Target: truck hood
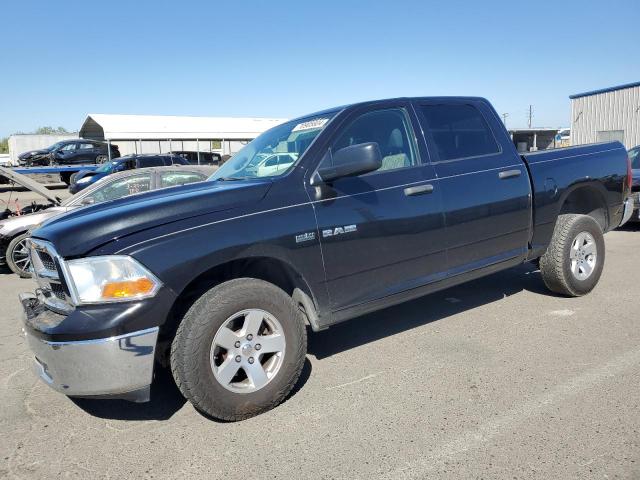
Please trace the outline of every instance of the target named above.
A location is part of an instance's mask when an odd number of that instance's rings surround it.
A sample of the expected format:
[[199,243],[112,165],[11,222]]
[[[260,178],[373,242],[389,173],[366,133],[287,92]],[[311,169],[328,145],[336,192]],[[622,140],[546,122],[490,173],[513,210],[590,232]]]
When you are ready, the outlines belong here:
[[14,182],[34,192],[39,194],[47,200],[51,202],[55,205],[60,205],[61,199],[53,194],[41,184],[24,175],[18,173],[6,167],[0,167],[0,174],[8,178]]
[[74,257],[82,255],[106,243],[125,236],[151,228],[189,218],[236,208],[261,200],[270,188],[271,181],[262,179],[258,180],[233,182],[215,181],[207,181],[173,188],[157,190],[112,201],[81,208],[51,220],[33,232],[31,236],[51,241],[63,257]]

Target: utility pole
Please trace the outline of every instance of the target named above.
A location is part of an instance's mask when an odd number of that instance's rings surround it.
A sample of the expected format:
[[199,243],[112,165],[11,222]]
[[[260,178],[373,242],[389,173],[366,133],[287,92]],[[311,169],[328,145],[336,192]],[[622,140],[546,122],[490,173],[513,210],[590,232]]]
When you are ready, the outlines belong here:
[[528,116],[528,128],[531,129],[532,127],[533,109],[532,105],[529,105]]
[[507,122],[506,120],[509,115],[509,113],[504,113],[502,114],[503,122],[506,128]]

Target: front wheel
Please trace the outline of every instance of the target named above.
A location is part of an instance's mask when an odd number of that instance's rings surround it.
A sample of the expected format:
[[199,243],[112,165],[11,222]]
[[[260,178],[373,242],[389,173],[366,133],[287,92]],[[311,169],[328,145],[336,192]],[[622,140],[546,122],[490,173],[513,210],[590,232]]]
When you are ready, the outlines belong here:
[[304,364],[306,352],[306,330],[301,313],[289,295],[271,283],[256,279],[242,278],[220,284],[202,295],[186,313],[179,327],[171,346],[171,367],[176,383],[185,397],[199,410],[213,417],[229,421],[242,420],[269,410],[283,401],[296,383]]
[[11,271],[22,278],[29,278],[33,275],[30,270],[31,264],[30,258],[27,245],[28,233],[24,233],[13,238],[7,247],[6,254],[6,262]]
[[589,293],[597,284],[602,273],[605,257],[605,246],[603,234],[600,226],[591,216],[574,214],[559,215],[550,244],[546,252],[540,259],[540,269],[545,285],[552,291],[563,295],[577,297]]

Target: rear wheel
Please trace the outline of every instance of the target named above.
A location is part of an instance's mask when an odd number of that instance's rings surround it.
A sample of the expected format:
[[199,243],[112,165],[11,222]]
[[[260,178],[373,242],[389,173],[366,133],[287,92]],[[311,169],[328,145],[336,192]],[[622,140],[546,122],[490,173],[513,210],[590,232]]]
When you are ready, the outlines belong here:
[[197,409],[211,416],[224,420],[237,421],[256,415],[277,406],[293,388],[303,367],[306,351],[306,330],[301,313],[289,295],[274,285],[261,280],[245,278],[228,281],[213,288],[201,296],[186,313],[172,343],[171,354],[171,368],[178,387]]
[[108,159],[108,156],[106,155],[98,155],[95,160],[96,165],[97,164],[101,164],[105,163]]
[[11,271],[23,278],[30,278],[32,275],[30,271],[31,263],[28,251],[27,244],[28,234],[24,233],[12,239],[7,248],[6,253],[6,262]]
[[597,285],[602,272],[605,258],[605,247],[603,233],[598,223],[592,217],[585,215],[569,214],[559,216],[554,231],[551,242],[546,252],[540,259],[540,269],[545,284],[551,291],[564,295],[577,297],[588,293]]

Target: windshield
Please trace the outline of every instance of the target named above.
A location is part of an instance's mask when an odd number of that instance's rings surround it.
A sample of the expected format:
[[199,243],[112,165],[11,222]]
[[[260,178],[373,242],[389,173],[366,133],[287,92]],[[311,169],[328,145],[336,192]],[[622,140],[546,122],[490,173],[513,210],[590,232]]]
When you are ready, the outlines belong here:
[[50,152],[54,151],[63,146],[68,142],[60,141],[62,142],[58,142],[45,149],[46,150]]
[[260,135],[231,158],[211,176],[208,180],[229,180],[272,177],[281,175],[288,171],[302,155],[336,112],[328,113],[286,123],[275,127]]
[[103,173],[107,173],[111,171],[117,167],[120,162],[116,161],[112,161],[110,162],[106,162],[101,166],[97,169],[96,168],[95,172]]
[[638,147],[633,149],[628,152],[630,160],[632,165],[632,169],[640,169],[640,147]]

